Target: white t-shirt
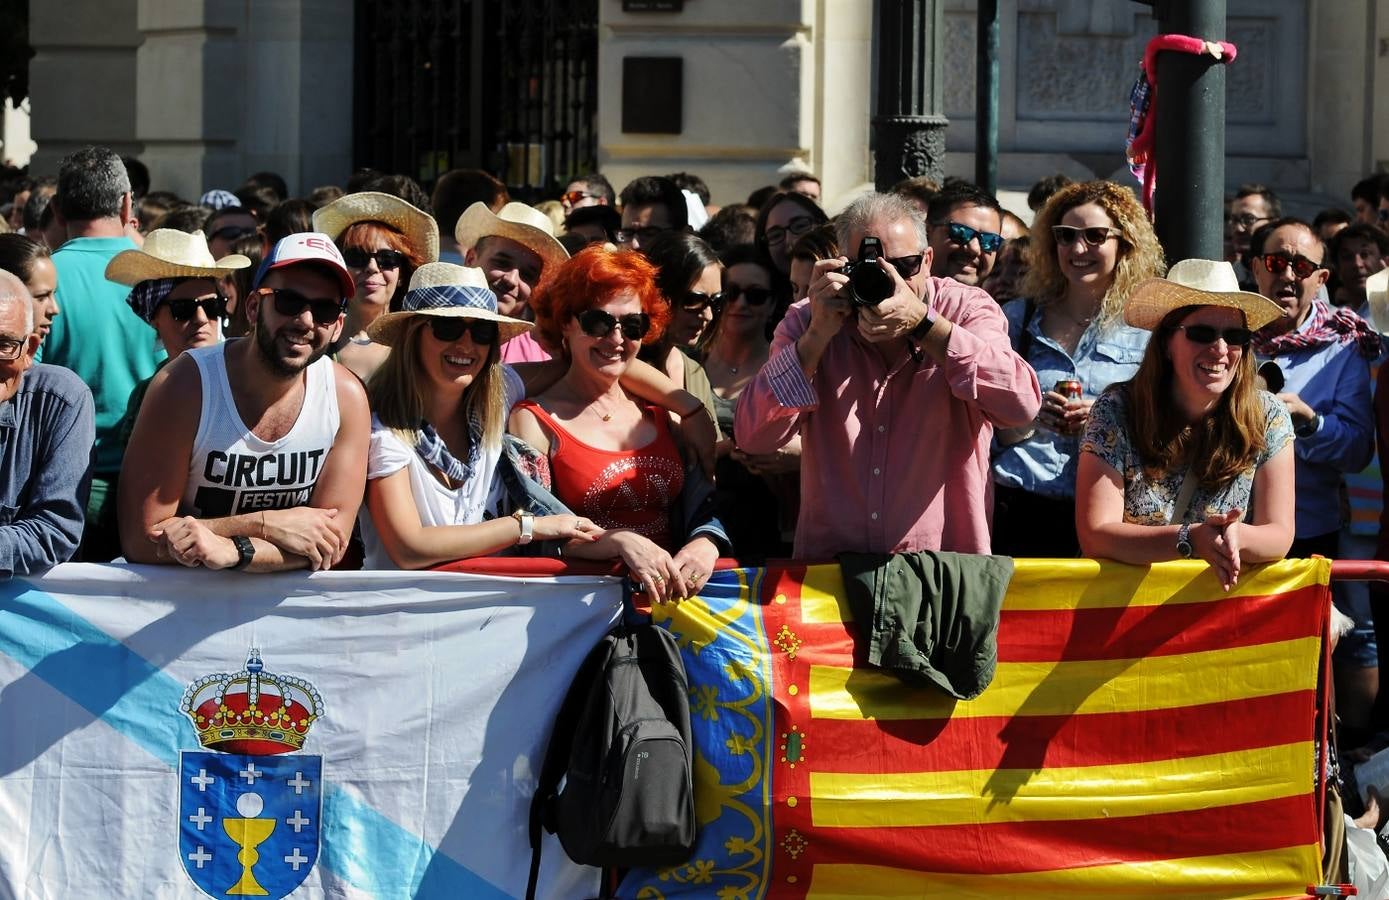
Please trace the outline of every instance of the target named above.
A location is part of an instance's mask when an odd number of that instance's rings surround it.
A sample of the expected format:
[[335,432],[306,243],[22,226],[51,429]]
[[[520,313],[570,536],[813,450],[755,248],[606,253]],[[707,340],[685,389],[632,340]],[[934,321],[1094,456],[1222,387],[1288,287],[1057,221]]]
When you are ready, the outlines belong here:
[[[501,446],[483,449],[473,478],[455,490],[448,488],[437,478],[428,464],[406,442],[372,415],[367,477],[369,481],[389,476],[403,469],[408,469],[411,492],[423,527],[478,523],[509,511],[504,485],[496,475],[497,464],[502,454]],[[383,546],[365,501],[359,514],[364,550],[364,569],[398,569]],[[503,365],[505,409],[507,415],[524,394],[524,387],[520,378],[510,366]]]

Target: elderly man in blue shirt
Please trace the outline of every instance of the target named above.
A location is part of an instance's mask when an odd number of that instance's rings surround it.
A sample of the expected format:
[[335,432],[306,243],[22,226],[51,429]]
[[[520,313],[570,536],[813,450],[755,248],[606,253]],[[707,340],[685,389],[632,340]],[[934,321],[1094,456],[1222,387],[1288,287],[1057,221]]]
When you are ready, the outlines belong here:
[[95,414],[91,391],[73,372],[62,367],[32,363],[40,338],[34,331],[33,301],[23,283],[7,272],[0,272],[0,577],[35,574],[71,558],[81,538],[91,473],[91,457],[95,434]]

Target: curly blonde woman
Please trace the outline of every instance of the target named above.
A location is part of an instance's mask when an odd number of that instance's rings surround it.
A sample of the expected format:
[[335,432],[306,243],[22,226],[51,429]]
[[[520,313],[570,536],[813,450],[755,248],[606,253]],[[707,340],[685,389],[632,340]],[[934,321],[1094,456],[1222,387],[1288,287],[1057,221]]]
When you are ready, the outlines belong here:
[[1129,379],[1136,373],[1150,334],[1123,323],[1123,309],[1131,293],[1142,280],[1164,274],[1163,252],[1141,206],[1130,189],[1102,180],[1069,185],[1054,194],[1036,216],[1031,232],[1027,274],[1020,299],[1004,305],[1015,347],[1035,369],[1045,394],[1038,418],[1031,428],[1000,432],[993,470],[996,492],[993,550],[1012,556],[1070,557],[1080,552],[1073,519],[1078,445],[1095,399],[1111,384]]

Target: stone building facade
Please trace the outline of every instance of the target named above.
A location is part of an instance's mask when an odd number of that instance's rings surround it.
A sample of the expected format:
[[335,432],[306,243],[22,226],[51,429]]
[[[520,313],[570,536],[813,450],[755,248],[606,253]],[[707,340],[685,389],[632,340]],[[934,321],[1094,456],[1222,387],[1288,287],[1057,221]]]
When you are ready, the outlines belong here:
[[[376,36],[356,32],[364,3],[395,5],[397,18],[446,4],[479,55],[488,43],[484,0],[68,0],[31,4],[34,172],[52,171],[58,158],[82,142],[103,142],[143,158],[160,186],[191,197],[207,186],[231,186],[259,168],[283,172],[295,191],[344,180],[353,167],[378,161],[359,157],[357,136],[381,104],[353,102],[363,88],[354,59]],[[595,147],[563,164],[574,169],[595,162],[619,185],[636,174],[688,170],[706,178],[718,202],[730,202],[775,179],[778,169],[798,161],[820,175],[831,203],[871,180],[872,53],[873,3],[861,0],[685,0],[679,12],[631,11],[632,0],[589,0],[598,65],[583,77],[596,80]],[[1239,60],[1228,69],[1227,181],[1264,181],[1284,192],[1346,201],[1348,187],[1369,170],[1389,167],[1389,0],[1229,0],[1228,38],[1239,47]],[[1128,96],[1145,42],[1156,30],[1145,6],[1123,0],[1002,0],[1000,183],[1018,188],[1057,170],[1075,177],[1122,176]],[[973,170],[975,0],[930,0],[944,5],[944,111],[949,117],[946,170],[967,177]],[[624,132],[624,93],[645,88],[623,83],[628,58],[677,58],[682,76],[676,133]],[[483,164],[515,157],[501,135],[469,160],[455,153],[416,154],[444,165]],[[488,81],[480,77],[473,89],[479,105],[509,101],[486,96]],[[419,48],[392,43],[388,51],[410,61]],[[568,174],[551,161],[545,179],[562,184]],[[427,165],[399,168],[428,178]],[[525,78],[547,78],[544,66]]]

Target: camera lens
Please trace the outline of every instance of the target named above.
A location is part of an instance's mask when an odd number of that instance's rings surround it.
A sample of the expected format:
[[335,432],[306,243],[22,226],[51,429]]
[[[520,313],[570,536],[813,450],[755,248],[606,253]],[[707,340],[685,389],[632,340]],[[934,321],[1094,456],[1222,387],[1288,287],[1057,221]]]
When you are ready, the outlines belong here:
[[877,261],[867,260],[855,265],[849,275],[852,300],[859,305],[875,306],[892,295],[894,291],[893,279],[875,263]]

